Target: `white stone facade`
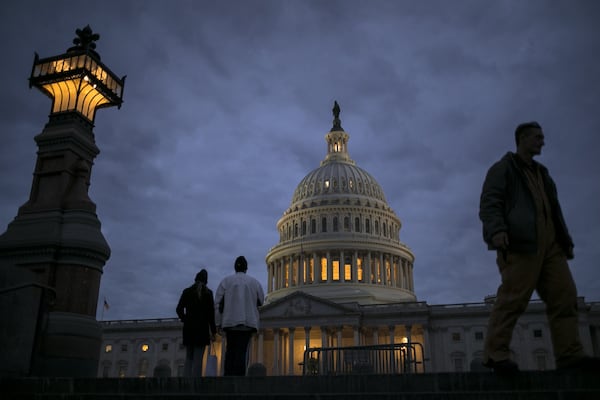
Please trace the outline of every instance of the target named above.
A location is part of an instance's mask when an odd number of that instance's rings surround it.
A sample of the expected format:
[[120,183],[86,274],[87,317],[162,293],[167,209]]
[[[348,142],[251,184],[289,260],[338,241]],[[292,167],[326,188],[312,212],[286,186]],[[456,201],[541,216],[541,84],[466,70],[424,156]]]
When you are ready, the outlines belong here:
[[[299,292],[262,307],[261,313],[261,329],[252,341],[249,357],[250,363],[259,362],[265,365],[269,375],[298,375],[302,373],[303,352],[305,348],[397,343],[410,341],[423,344],[424,366],[416,372],[442,372],[467,371],[480,368],[484,339],[491,306],[489,302],[448,305],[428,305],[424,302],[361,306],[356,303],[339,304]],[[98,372],[99,377],[125,377],[152,376],[155,366],[166,365],[171,369],[171,376],[182,376],[185,351],[181,344],[181,323],[176,319],[105,321],[103,342]],[[555,368],[550,335],[543,303],[534,300],[517,323],[511,345],[513,356],[523,370],[542,370]],[[579,298],[581,339],[588,354],[600,355],[600,303],[586,303]],[[222,368],[221,337],[214,347],[219,361],[219,368]]]

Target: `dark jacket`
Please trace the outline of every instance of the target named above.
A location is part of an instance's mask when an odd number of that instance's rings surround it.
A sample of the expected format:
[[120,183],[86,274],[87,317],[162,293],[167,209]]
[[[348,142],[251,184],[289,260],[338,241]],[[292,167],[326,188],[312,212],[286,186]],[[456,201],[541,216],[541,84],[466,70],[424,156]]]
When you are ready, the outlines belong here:
[[210,335],[216,333],[213,292],[207,288],[205,293],[200,300],[197,288],[197,283],[183,290],[179,301],[176,310],[178,316],[183,323],[183,344],[186,346],[195,346],[210,345]]
[[[483,237],[490,250],[494,248],[492,244],[492,237],[499,232],[507,232],[509,237],[509,245],[508,250],[520,253],[532,253],[537,251],[537,244],[536,206],[525,175],[519,164],[521,162],[514,153],[508,152],[502,159],[497,162],[488,170],[481,194],[479,216],[483,224]],[[566,226],[559,202],[555,183],[549,175],[547,168],[541,164],[534,161],[535,165],[539,168],[544,184],[545,191],[551,207],[557,243],[562,247],[567,255],[572,256],[573,243]]]

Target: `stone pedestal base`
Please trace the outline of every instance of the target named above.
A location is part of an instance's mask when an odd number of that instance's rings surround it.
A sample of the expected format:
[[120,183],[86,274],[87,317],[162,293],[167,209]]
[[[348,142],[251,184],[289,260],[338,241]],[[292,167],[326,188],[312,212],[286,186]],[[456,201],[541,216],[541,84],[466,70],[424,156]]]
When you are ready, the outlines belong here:
[[73,313],[51,312],[48,316],[48,322],[46,331],[43,337],[42,353],[35,372],[36,376],[71,377],[97,377],[98,365],[102,334],[101,324],[94,318]]

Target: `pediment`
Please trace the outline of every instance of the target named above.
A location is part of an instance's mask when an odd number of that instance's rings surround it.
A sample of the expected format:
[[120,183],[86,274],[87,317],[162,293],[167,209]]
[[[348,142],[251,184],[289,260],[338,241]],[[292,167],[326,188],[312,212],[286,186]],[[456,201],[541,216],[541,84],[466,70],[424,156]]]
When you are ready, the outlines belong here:
[[308,317],[313,318],[342,316],[350,314],[354,314],[358,312],[355,304],[351,304],[341,305],[325,299],[311,295],[301,291],[296,291],[282,298],[276,300],[260,308],[260,316],[261,320],[270,319],[289,318]]

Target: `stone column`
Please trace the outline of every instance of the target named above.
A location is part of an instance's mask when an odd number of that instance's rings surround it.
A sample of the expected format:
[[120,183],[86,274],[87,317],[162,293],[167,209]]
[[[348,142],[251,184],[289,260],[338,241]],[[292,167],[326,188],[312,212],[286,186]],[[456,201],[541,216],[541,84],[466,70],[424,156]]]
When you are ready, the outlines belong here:
[[226,340],[226,335],[222,335],[224,336],[221,336],[221,346],[220,357],[221,363],[220,361],[219,376],[224,376],[224,372],[226,345],[227,341]]
[[299,256],[298,275],[298,286],[303,286],[305,282],[306,277],[305,274],[305,261],[304,254],[301,252]]
[[389,325],[388,327],[390,348],[392,348],[391,367],[393,372],[396,373],[400,371],[402,370],[398,368],[397,362],[396,355],[395,357],[396,353],[394,346],[395,342],[395,325]]
[[329,347],[328,344],[328,340],[327,335],[328,337],[327,331],[327,327],[320,326],[321,336],[321,347]]
[[327,271],[327,282],[330,283],[332,282],[332,269],[331,256],[329,251],[327,251],[326,255],[327,263],[327,267],[326,265]]
[[383,252],[379,252],[379,271],[381,275],[381,284],[386,285],[387,285],[387,281],[386,280],[387,276],[387,272],[385,266],[384,260],[384,256]]
[[405,269],[405,259],[402,258],[400,261],[400,266],[399,264],[400,272],[400,287],[406,289]]
[[345,264],[344,251],[342,250],[340,250],[339,255],[339,260],[340,278],[340,282],[345,282]]
[[391,253],[389,257],[390,267],[390,273],[391,275],[390,279],[390,283],[392,287],[396,287],[396,280],[397,276],[396,265],[396,261],[395,263],[396,258],[397,257],[392,254]]
[[321,268],[320,259],[317,254],[318,253],[313,253],[314,275],[315,274],[313,283],[317,283],[321,282]]
[[352,282],[357,283],[358,281],[358,255],[357,251],[355,251],[353,252],[352,261]]
[[288,277],[288,287],[296,286],[297,284],[297,268],[295,272],[294,269],[294,258],[291,254],[288,258],[289,268]]
[[431,358],[431,352],[432,346],[430,342],[429,327],[428,325],[422,325],[423,339],[423,352],[422,356],[423,366],[423,372],[432,371]]
[[372,273],[371,258],[371,253],[369,250],[366,255],[366,263],[364,263],[364,268],[363,266],[365,276],[363,281],[371,285],[372,281],[371,275]]
[[413,361],[412,356],[412,339],[411,335],[412,325],[408,324],[405,327],[406,331],[407,343],[407,355],[406,360],[408,365],[407,372],[415,372],[412,365]]
[[385,254],[381,252],[379,254],[379,259],[381,278],[381,284],[385,286],[386,284],[387,286],[387,271],[385,263]]
[[260,329],[258,336],[258,349],[257,362],[264,364],[264,329]]
[[274,261],[275,269],[274,273],[275,275],[275,290],[277,290],[281,289],[281,268],[279,259]]
[[377,326],[376,328],[375,326],[373,329],[373,344],[375,345],[379,344],[379,342],[378,337],[379,339],[378,332],[379,334]]
[[287,329],[289,333],[288,352],[289,361],[288,374],[290,375],[294,375],[294,359],[295,361],[294,352],[294,338],[295,328],[291,327]]
[[280,353],[280,344],[279,346],[280,338],[280,331],[278,328],[274,328],[276,329],[273,329],[274,336],[273,345],[273,361],[272,374],[275,376],[280,375],[280,366],[279,362],[281,354]]

